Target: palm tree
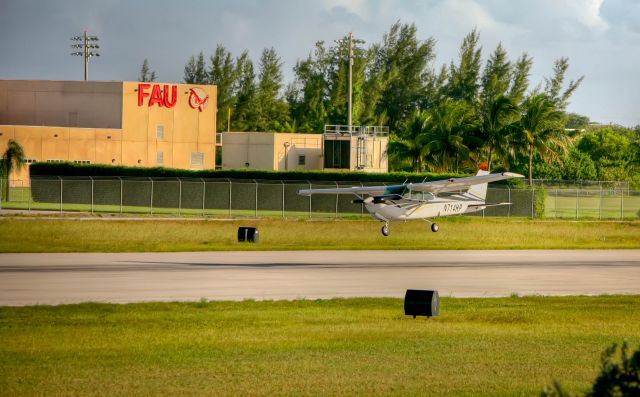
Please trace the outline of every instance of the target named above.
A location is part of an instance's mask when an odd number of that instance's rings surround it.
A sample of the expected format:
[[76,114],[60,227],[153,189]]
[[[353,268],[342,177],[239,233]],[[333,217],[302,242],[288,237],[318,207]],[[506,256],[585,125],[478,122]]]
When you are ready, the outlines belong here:
[[428,125],[428,129],[426,137],[426,152],[432,159],[437,169],[441,171],[452,171],[455,161],[455,168],[457,173],[459,161],[469,158],[470,150],[466,141],[465,137],[469,131],[475,129],[475,117],[472,107],[465,102],[447,98],[434,108],[430,112],[432,116]]
[[394,156],[400,159],[410,158],[411,162],[411,166],[414,172],[424,172],[424,165],[423,161],[425,153],[425,148],[426,138],[425,133],[431,116],[425,111],[416,110],[412,115],[408,122],[402,135],[392,139],[389,145],[389,152],[394,154]]
[[6,177],[7,182],[6,185],[6,200],[9,200],[9,188],[10,176],[14,168],[19,171],[24,165],[25,159],[24,151],[20,144],[13,140],[9,140],[7,148],[2,157],[1,163],[1,168],[2,172]]
[[529,158],[529,183],[531,186],[532,180],[532,176],[533,158],[536,151],[538,152],[543,161],[548,162],[559,157],[558,150],[564,151],[567,145],[567,141],[562,124],[563,118],[563,112],[557,109],[556,105],[546,94],[540,93],[527,98],[523,104],[523,113],[516,132],[515,141],[516,145],[520,146],[527,154]]
[[503,159],[508,158],[510,127],[520,118],[518,107],[512,99],[504,95],[500,95],[490,101],[480,114],[482,122],[481,129],[482,136],[488,148],[488,170],[491,170],[493,155],[496,154]]

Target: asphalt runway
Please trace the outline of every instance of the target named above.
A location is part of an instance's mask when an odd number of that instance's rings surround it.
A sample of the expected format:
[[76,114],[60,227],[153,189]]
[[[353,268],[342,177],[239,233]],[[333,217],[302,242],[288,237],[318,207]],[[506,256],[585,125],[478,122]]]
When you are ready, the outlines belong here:
[[343,297],[403,297],[406,289],[437,289],[441,296],[474,297],[508,296],[513,293],[521,295],[561,295],[640,294],[640,250],[516,250],[512,251],[321,251],[142,253],[0,254],[0,305],[62,304],[92,301],[122,303],[148,301],[168,301],[268,299],[309,299]]

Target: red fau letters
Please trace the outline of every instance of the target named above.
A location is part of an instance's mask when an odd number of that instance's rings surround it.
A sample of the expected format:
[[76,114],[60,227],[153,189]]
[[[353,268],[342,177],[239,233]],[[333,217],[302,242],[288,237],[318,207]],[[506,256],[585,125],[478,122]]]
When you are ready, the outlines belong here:
[[158,105],[160,107],[164,107],[171,108],[175,106],[177,101],[177,85],[170,85],[165,84],[162,88],[159,84],[155,84],[141,83],[138,86],[138,106],[143,106],[145,98],[149,97],[148,106]]

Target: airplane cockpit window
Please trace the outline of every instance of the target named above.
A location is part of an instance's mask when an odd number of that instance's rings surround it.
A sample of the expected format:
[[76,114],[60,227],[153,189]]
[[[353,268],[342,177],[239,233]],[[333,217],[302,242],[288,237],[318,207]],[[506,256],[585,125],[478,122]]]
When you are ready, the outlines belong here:
[[432,193],[428,192],[412,191],[408,191],[404,196],[406,198],[416,200],[430,200],[434,199],[434,197]]

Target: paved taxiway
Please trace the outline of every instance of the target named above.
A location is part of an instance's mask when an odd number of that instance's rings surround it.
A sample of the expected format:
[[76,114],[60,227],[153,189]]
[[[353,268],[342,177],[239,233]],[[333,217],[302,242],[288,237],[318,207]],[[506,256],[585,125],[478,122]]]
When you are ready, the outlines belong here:
[[437,289],[442,296],[505,296],[513,293],[551,295],[602,294],[640,294],[640,250],[552,250],[524,250],[520,251],[313,251],[245,252],[38,254],[0,254],[0,305],[60,304],[90,301],[107,302],[170,301],[209,299],[216,300],[322,298],[363,296],[370,297],[402,297],[407,288]]

